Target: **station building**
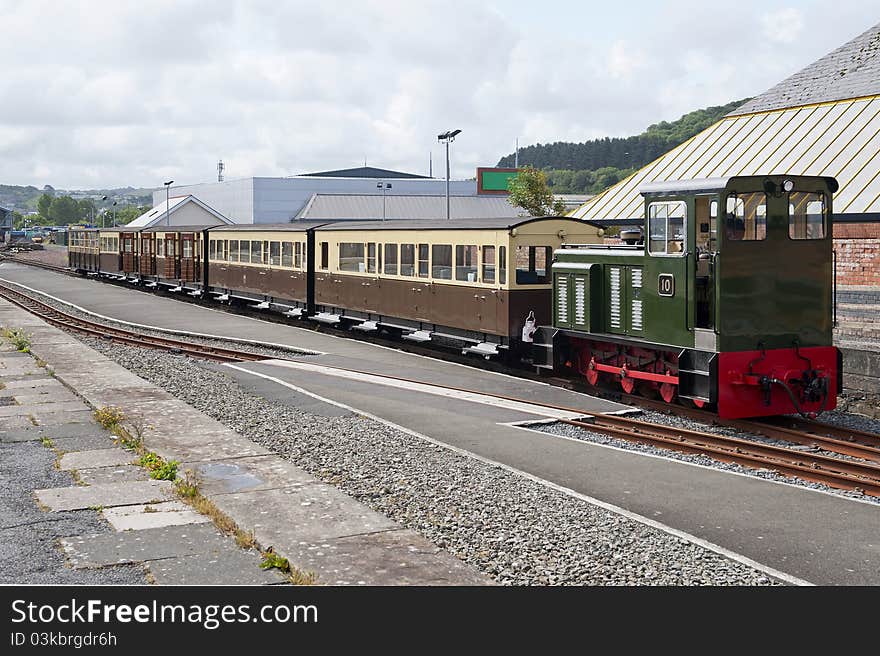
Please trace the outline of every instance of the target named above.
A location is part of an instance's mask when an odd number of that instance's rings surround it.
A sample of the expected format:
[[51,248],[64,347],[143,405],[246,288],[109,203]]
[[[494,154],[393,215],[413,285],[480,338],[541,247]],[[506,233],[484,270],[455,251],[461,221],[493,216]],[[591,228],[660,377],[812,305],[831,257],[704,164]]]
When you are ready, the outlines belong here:
[[834,197],[834,244],[836,263],[838,334],[850,339],[880,339],[880,153],[880,23],[745,104],[705,130],[592,199],[573,212],[572,216],[592,220],[644,219],[644,205],[639,189],[647,183],[700,178],[779,173],[836,177],[840,186]]

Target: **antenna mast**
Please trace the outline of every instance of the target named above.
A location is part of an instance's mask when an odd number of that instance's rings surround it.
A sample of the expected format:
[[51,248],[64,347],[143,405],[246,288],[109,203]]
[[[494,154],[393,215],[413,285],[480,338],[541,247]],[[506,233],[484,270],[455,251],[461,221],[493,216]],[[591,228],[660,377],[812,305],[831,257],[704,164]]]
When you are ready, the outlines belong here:
[[222,182],[224,178],[223,173],[225,167],[221,159],[218,163],[217,165],[218,177],[218,182]]

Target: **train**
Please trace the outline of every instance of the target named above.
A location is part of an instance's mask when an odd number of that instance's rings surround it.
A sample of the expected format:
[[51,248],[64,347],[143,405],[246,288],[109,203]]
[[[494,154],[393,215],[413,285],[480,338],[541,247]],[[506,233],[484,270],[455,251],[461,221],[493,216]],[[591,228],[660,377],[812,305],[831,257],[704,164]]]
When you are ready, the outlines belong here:
[[460,350],[464,353],[525,362],[539,373],[576,378],[594,386],[617,385],[621,391],[712,409],[723,419],[798,414],[812,418],[835,407],[842,388],[842,355],[832,342],[834,315],[832,198],[838,183],[831,177],[774,174],[652,183],[641,188],[645,215],[637,229],[622,230],[620,244],[602,238],[609,223],[558,216],[494,219],[298,222],[277,225],[159,226],[148,228],[79,229],[71,232],[68,267],[81,273],[282,313],[286,316]]

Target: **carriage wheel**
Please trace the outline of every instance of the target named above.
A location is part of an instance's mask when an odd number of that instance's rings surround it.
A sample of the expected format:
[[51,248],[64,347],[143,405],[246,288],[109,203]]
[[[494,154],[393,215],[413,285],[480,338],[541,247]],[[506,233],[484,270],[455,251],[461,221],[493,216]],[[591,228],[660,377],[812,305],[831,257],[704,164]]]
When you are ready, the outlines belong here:
[[664,401],[671,404],[676,395],[676,386],[672,384],[668,383],[663,383],[660,387],[660,394]]

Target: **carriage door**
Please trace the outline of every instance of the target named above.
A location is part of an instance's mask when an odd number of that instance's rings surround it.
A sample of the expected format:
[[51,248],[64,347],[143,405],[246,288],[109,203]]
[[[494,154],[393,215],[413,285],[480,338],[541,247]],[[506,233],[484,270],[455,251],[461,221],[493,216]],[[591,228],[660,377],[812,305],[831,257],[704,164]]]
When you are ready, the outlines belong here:
[[194,239],[192,233],[182,233],[180,236],[180,279],[186,281],[195,281]]
[[172,233],[166,233],[164,242],[165,246],[165,264],[164,277],[170,279],[179,279],[179,271],[178,248],[176,234]]
[[131,273],[135,271],[137,267],[136,259],[136,238],[135,233],[125,231],[122,235],[122,271],[125,273]]
[[154,235],[150,233],[141,235],[140,265],[139,270],[142,275],[155,275],[155,266]]

